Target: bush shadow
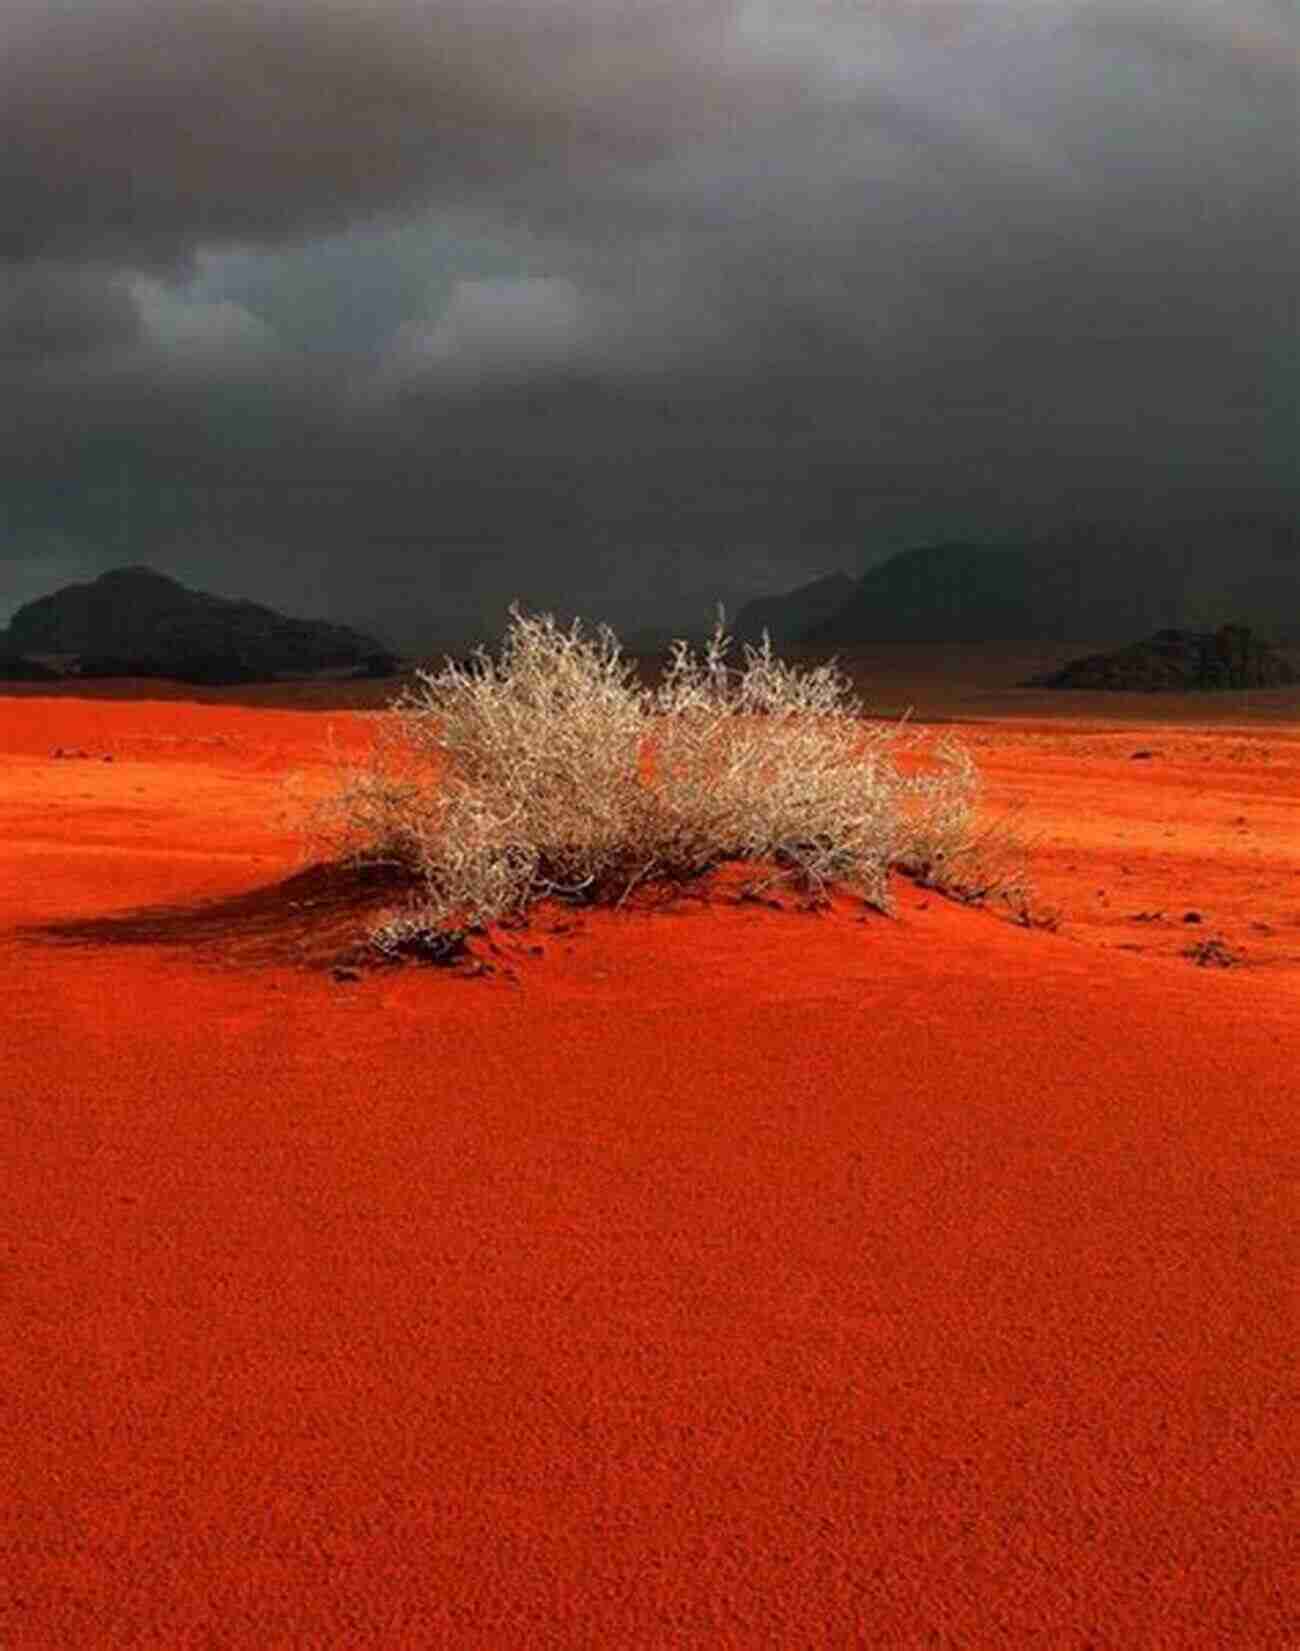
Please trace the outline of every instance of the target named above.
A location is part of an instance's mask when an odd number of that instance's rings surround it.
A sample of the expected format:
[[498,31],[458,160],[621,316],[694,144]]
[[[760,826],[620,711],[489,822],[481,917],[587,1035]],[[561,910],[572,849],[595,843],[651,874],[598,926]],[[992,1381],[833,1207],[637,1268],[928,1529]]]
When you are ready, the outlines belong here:
[[368,953],[364,936],[368,918],[400,901],[411,888],[409,876],[396,867],[326,863],[313,865],[276,882],[235,895],[189,904],[156,905],[112,915],[66,919],[18,928],[16,936],[29,942],[66,946],[136,946],[186,949],[207,960],[247,964],[293,964],[319,970],[358,961]]

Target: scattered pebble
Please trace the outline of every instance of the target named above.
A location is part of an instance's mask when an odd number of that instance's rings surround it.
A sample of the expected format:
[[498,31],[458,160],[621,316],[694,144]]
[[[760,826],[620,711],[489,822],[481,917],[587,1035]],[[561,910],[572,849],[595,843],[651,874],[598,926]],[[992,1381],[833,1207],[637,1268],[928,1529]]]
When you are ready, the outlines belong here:
[[1209,937],[1185,949],[1183,955],[1189,958],[1199,967],[1214,967],[1227,968],[1244,961],[1240,955],[1232,952],[1221,937]]

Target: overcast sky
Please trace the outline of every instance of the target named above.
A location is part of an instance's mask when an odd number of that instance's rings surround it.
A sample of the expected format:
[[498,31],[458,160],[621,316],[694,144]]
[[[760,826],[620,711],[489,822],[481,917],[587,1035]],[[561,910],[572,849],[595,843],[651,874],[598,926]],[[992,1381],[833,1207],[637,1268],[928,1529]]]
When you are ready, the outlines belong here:
[[652,625],[844,568],[938,537],[1020,538],[1107,523],[1167,552],[1225,517],[1295,518],[1300,491],[1300,11],[1283,0],[4,0],[0,34],[0,618],[32,595],[130,560],[299,612],[451,633],[511,600]]

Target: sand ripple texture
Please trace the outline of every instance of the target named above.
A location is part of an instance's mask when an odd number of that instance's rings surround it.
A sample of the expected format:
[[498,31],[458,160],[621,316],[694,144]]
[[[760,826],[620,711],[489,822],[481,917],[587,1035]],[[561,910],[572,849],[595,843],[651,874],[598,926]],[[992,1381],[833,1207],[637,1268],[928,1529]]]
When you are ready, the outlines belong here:
[[[823,917],[734,901],[723,877],[698,900],[600,914],[541,909],[528,929],[484,937],[477,977],[417,967],[336,978],[330,963],[375,892],[300,867],[281,807],[284,776],[323,784],[322,712],[25,695],[0,700],[0,958],[5,978],[0,1130],[0,1644],[8,1651],[326,1648],[1051,1647],[1054,1651],[1300,1647],[1298,1208],[1300,1192],[1300,745],[1293,730],[981,721],[968,729],[997,806],[1037,833],[1057,932],[1022,928],[902,885],[893,922],[841,900]],[[1190,933],[1220,936],[1235,965],[1203,968],[1183,952]],[[365,727],[336,714],[345,744]]]

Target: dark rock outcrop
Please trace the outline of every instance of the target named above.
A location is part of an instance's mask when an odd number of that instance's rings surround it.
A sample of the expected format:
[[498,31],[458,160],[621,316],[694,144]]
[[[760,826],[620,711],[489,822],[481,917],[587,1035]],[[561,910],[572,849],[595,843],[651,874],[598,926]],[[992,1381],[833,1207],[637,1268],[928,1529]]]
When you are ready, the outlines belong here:
[[1025,686],[1123,691],[1221,691],[1283,687],[1300,683],[1300,672],[1287,658],[1243,625],[1226,625],[1213,632],[1167,629],[1158,632],[1148,639],[1110,653],[1093,655],[1071,661],[1059,670],[1030,680]]
[[376,640],[339,624],[288,618],[265,606],[195,591],[146,567],[130,567],[108,572],[89,584],[71,585],[25,605],[11,619],[8,645],[13,653],[53,653],[80,656],[82,675],[135,675],[209,684],[268,680],[279,674],[308,674],[322,669],[363,667],[386,651]]

